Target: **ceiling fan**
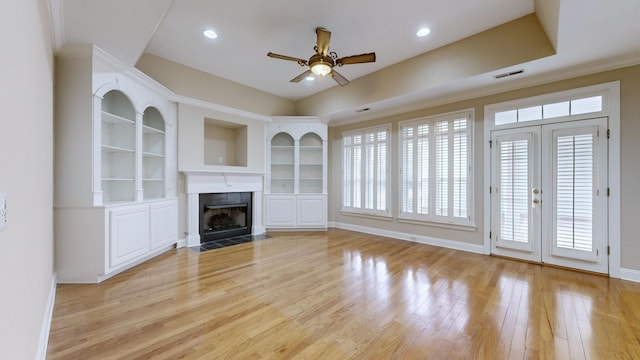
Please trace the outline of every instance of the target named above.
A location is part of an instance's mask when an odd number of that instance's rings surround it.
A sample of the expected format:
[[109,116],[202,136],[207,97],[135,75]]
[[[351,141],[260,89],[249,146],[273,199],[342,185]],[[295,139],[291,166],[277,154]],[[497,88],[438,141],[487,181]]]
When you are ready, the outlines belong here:
[[314,49],[317,52],[307,60],[268,52],[267,56],[278,59],[293,61],[297,62],[300,66],[308,66],[309,69],[289,81],[292,82],[299,82],[311,74],[322,76],[330,75],[339,85],[344,86],[350,82],[333,68],[340,67],[344,65],[362,63],[375,62],[376,56],[374,52],[364,54],[348,56],[339,58],[335,52],[329,52],[329,46],[331,34],[332,33],[323,28],[316,28],[317,43]]

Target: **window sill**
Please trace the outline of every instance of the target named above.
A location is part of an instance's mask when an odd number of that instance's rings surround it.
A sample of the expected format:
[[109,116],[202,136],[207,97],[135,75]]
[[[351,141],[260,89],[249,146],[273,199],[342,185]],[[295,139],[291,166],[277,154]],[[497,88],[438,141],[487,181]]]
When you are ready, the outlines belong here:
[[350,211],[346,210],[341,210],[341,215],[358,217],[378,220],[389,221],[389,222],[393,220],[393,217],[390,215],[386,215],[373,213],[355,212]]
[[401,223],[429,226],[458,230],[465,231],[474,232],[477,230],[477,226],[474,224],[462,224],[443,222],[439,222],[431,220],[427,220],[415,219],[403,217],[398,217],[398,222]]

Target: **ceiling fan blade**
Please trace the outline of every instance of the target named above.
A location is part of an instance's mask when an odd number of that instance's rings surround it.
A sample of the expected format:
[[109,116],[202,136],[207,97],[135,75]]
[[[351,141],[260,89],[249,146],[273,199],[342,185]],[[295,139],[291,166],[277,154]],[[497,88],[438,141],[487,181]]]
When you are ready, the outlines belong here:
[[323,56],[327,56],[328,51],[330,42],[331,32],[330,32],[323,28],[318,28],[316,29],[317,39],[317,53]]
[[278,59],[293,61],[294,61],[300,64],[301,65],[307,65],[307,60],[297,58],[289,56],[277,54],[270,52],[268,52],[267,56]]
[[363,63],[374,62],[376,61],[376,57],[375,53],[366,53],[368,54],[363,54],[344,57],[336,60],[336,65],[343,66],[341,65],[352,64]]
[[331,74],[331,75],[336,82],[341,86],[344,86],[350,83],[348,79],[347,79],[336,71],[334,70],[336,69],[332,69]]
[[297,83],[304,79],[311,74],[311,71],[309,70],[306,71],[297,76],[291,80],[289,81]]

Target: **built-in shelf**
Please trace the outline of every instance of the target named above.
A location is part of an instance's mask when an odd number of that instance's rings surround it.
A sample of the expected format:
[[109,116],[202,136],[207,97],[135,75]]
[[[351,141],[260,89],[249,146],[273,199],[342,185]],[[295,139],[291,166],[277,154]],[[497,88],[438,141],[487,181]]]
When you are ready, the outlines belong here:
[[102,117],[102,122],[107,124],[114,125],[133,125],[135,124],[135,120],[130,119],[114,114],[110,113],[106,111],[101,111]]
[[110,152],[115,152],[132,153],[136,151],[134,149],[118,147],[109,145],[102,145],[102,149],[105,151]]
[[160,154],[147,152],[143,152],[143,157],[152,158],[164,158],[165,156],[164,154]]
[[305,228],[326,229],[327,225],[326,164],[327,151],[326,146],[327,126],[318,121],[306,121],[296,122],[293,116],[280,121],[276,120],[268,126],[267,150],[268,154],[268,166],[270,170],[265,197],[266,224],[268,228]]
[[56,77],[65,87],[56,97],[56,106],[65,115],[55,118],[56,140],[55,208],[56,276],[59,283],[76,283],[99,282],[174,247],[178,240],[178,200],[176,196],[176,171],[167,171],[176,167],[176,134],[177,104],[167,98],[170,91],[128,66],[123,65],[94,46],[89,45],[69,56],[56,57]]
[[152,126],[143,125],[143,133],[149,135],[164,135],[165,132],[162,130],[151,127]]
[[150,107],[144,110],[142,132],[142,178],[143,196],[144,200],[163,198],[165,195],[164,183],[165,179],[165,123],[163,118],[159,111],[154,107]]

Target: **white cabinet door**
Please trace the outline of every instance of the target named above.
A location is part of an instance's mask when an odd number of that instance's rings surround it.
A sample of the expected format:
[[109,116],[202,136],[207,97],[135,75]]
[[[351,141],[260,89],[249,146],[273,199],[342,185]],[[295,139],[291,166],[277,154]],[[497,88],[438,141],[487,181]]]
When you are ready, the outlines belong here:
[[327,218],[327,204],[326,197],[322,196],[306,196],[302,197],[298,197],[297,212],[297,225],[300,227],[326,227],[327,223],[326,216]]
[[267,228],[293,228],[296,224],[296,198],[293,196],[269,196],[265,198],[266,214],[266,224]]
[[142,205],[138,206],[126,207],[110,210],[109,217],[110,226],[109,237],[109,264],[112,269],[127,262],[135,259],[148,253],[149,249],[149,209],[148,205]]
[[150,205],[150,244],[151,250],[173,243],[177,242],[178,230],[177,220],[178,218],[176,201],[171,201],[169,202],[165,202],[155,203]]

